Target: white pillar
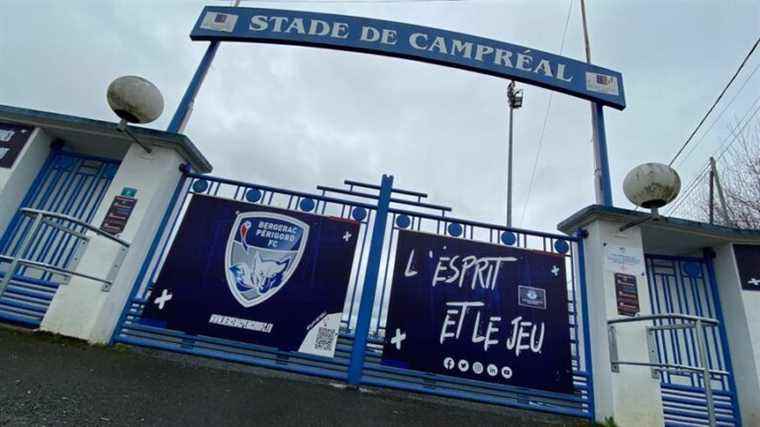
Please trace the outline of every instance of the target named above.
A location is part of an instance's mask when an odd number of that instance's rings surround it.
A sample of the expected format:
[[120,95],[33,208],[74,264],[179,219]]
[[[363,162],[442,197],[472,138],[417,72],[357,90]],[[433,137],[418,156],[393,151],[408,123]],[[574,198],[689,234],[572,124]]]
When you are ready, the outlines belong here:
[[[663,410],[659,379],[653,378],[648,367],[620,366],[618,372],[612,372],[611,365],[610,343],[607,320],[624,317],[618,314],[614,274],[618,272],[636,276],[640,315],[651,314],[640,227],[634,227],[622,232],[618,232],[623,223],[597,219],[583,228],[589,233],[584,242],[587,279],[591,350],[593,359],[593,374],[595,407],[597,420],[613,417],[619,426],[663,426]],[[646,332],[646,321],[615,325],[618,360],[649,362]],[[608,258],[619,253],[622,246],[629,261],[622,266]]]
[[[179,166],[185,161],[175,150],[153,147],[152,155],[147,153],[134,143],[124,158],[92,223],[99,227],[115,196],[120,195],[124,187],[137,189],[137,202],[125,229],[118,237],[132,243],[109,292],[101,291],[101,284],[84,278],[73,277],[69,284],[59,288],[41,325],[41,329],[98,343],[107,343],[125,305],[135,279],[139,272],[161,220],[181,176]],[[76,271],[103,278],[107,276],[117,256],[119,246],[108,240],[90,233],[94,236],[82,256]]]
[[0,237],[6,228],[16,212],[23,199],[50,153],[50,137],[38,128],[34,128],[32,134],[11,168],[0,168]]
[[716,256],[714,263],[717,284],[731,356],[739,403],[743,425],[750,426],[760,426],[760,292],[743,290],[734,256],[733,245],[727,244],[715,248]]

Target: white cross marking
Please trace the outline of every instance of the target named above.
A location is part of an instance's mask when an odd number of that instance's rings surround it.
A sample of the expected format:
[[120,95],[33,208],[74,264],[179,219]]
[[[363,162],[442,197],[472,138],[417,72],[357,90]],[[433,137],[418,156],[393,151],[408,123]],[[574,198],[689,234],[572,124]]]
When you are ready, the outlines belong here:
[[396,331],[395,335],[391,338],[391,344],[395,345],[397,349],[397,350],[401,350],[402,341],[406,339],[406,334],[401,332],[399,328],[397,328]]
[[352,234],[347,231],[346,231],[342,238],[344,241],[348,242],[352,236]]
[[748,281],[748,285],[749,284],[753,286],[760,286],[760,279],[755,278],[753,277],[752,279]]
[[172,299],[173,295],[173,294],[169,293],[167,289],[163,289],[161,296],[158,297],[154,299],[154,304],[157,304],[159,310],[162,310],[167,302]]
[[558,276],[560,270],[558,266],[556,265],[554,265],[551,270],[551,272],[555,277]]

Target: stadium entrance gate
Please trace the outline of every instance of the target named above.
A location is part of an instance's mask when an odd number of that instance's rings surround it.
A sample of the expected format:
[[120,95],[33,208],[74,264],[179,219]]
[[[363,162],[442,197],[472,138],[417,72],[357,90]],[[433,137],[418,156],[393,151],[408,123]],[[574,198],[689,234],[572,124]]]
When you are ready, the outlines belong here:
[[39,326],[59,285],[65,283],[68,279],[89,239],[83,232],[100,230],[89,225],[98,209],[119,166],[119,161],[95,157],[54,149],[44,164],[0,240],[0,319],[30,327]]
[[[666,425],[678,426],[689,425],[741,425],[737,402],[736,389],[716,281],[710,252],[706,251],[703,257],[679,257],[659,255],[646,255],[645,260],[653,314],[676,315],[669,318],[655,320],[655,326],[649,329],[650,339],[654,341],[658,363],[670,367],[660,373],[664,416]],[[710,373],[705,376],[704,366]]]
[[[582,239],[520,229],[508,229],[500,225],[482,223],[453,217],[449,207],[426,203],[426,194],[392,187],[393,178],[385,175],[380,185],[346,181],[344,188],[318,186],[315,194],[186,172],[166,213],[114,333],[112,341],[208,357],[341,380],[353,385],[366,384],[593,419],[594,411],[590,349],[588,339],[588,322],[585,310],[585,277],[582,269],[584,252]],[[151,293],[165,261],[179,224],[192,199],[199,197],[222,198],[255,205],[309,213],[359,222],[359,234],[334,357],[330,358],[215,337],[191,334],[143,321],[146,308],[157,297]],[[393,264],[399,233],[407,230],[552,254],[563,263],[567,276],[569,351],[572,363],[570,393],[560,393],[473,380],[390,366],[381,362],[386,331]]]

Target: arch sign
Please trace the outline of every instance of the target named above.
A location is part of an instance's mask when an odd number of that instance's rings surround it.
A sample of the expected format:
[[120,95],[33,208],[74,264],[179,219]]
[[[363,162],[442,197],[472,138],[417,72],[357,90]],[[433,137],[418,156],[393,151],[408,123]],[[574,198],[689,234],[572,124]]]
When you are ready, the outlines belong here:
[[287,10],[209,6],[204,8],[191,33],[191,39],[198,41],[233,41],[308,46],[368,53],[409,59],[467,70],[526,83],[557,91],[621,110],[626,107],[621,73],[580,61],[521,46],[466,34],[390,21],[340,15]]

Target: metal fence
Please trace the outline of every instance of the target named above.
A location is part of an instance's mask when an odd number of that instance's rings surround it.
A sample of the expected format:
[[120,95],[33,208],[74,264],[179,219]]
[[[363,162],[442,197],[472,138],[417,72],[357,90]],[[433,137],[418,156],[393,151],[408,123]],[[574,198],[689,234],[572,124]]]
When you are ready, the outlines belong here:
[[[593,418],[593,396],[587,322],[583,308],[585,299],[582,242],[579,238],[515,229],[450,217],[451,208],[425,202],[426,193],[391,188],[392,178],[386,176],[380,186],[345,180],[345,188],[319,186],[314,194],[186,172],[185,178],[177,187],[171,209],[167,211],[143,269],[138,276],[131,297],[114,334],[113,341],[217,358],[341,380],[357,385],[363,384],[396,388],[542,411]],[[141,316],[182,215],[195,194],[218,197],[260,205],[359,221],[360,233],[344,307],[338,344],[333,359],[211,337],[193,335],[141,323]],[[390,294],[392,290],[393,262],[398,232],[402,228],[507,246],[551,252],[563,256],[569,276],[567,284],[570,337],[575,392],[571,394],[554,393],[395,368],[380,363]]]
[[[680,323],[677,318],[655,319],[652,333],[657,356],[657,362],[666,365],[699,366],[709,370],[709,375],[694,369],[668,369],[661,372],[661,387],[666,425],[708,425],[714,421],[715,425],[742,425],[736,400],[735,386],[725,330],[710,258],[678,257],[658,255],[646,255],[646,267],[653,314],[678,314],[715,320],[711,327],[689,328],[678,327]],[[700,355],[700,343],[704,349],[704,355]]]

